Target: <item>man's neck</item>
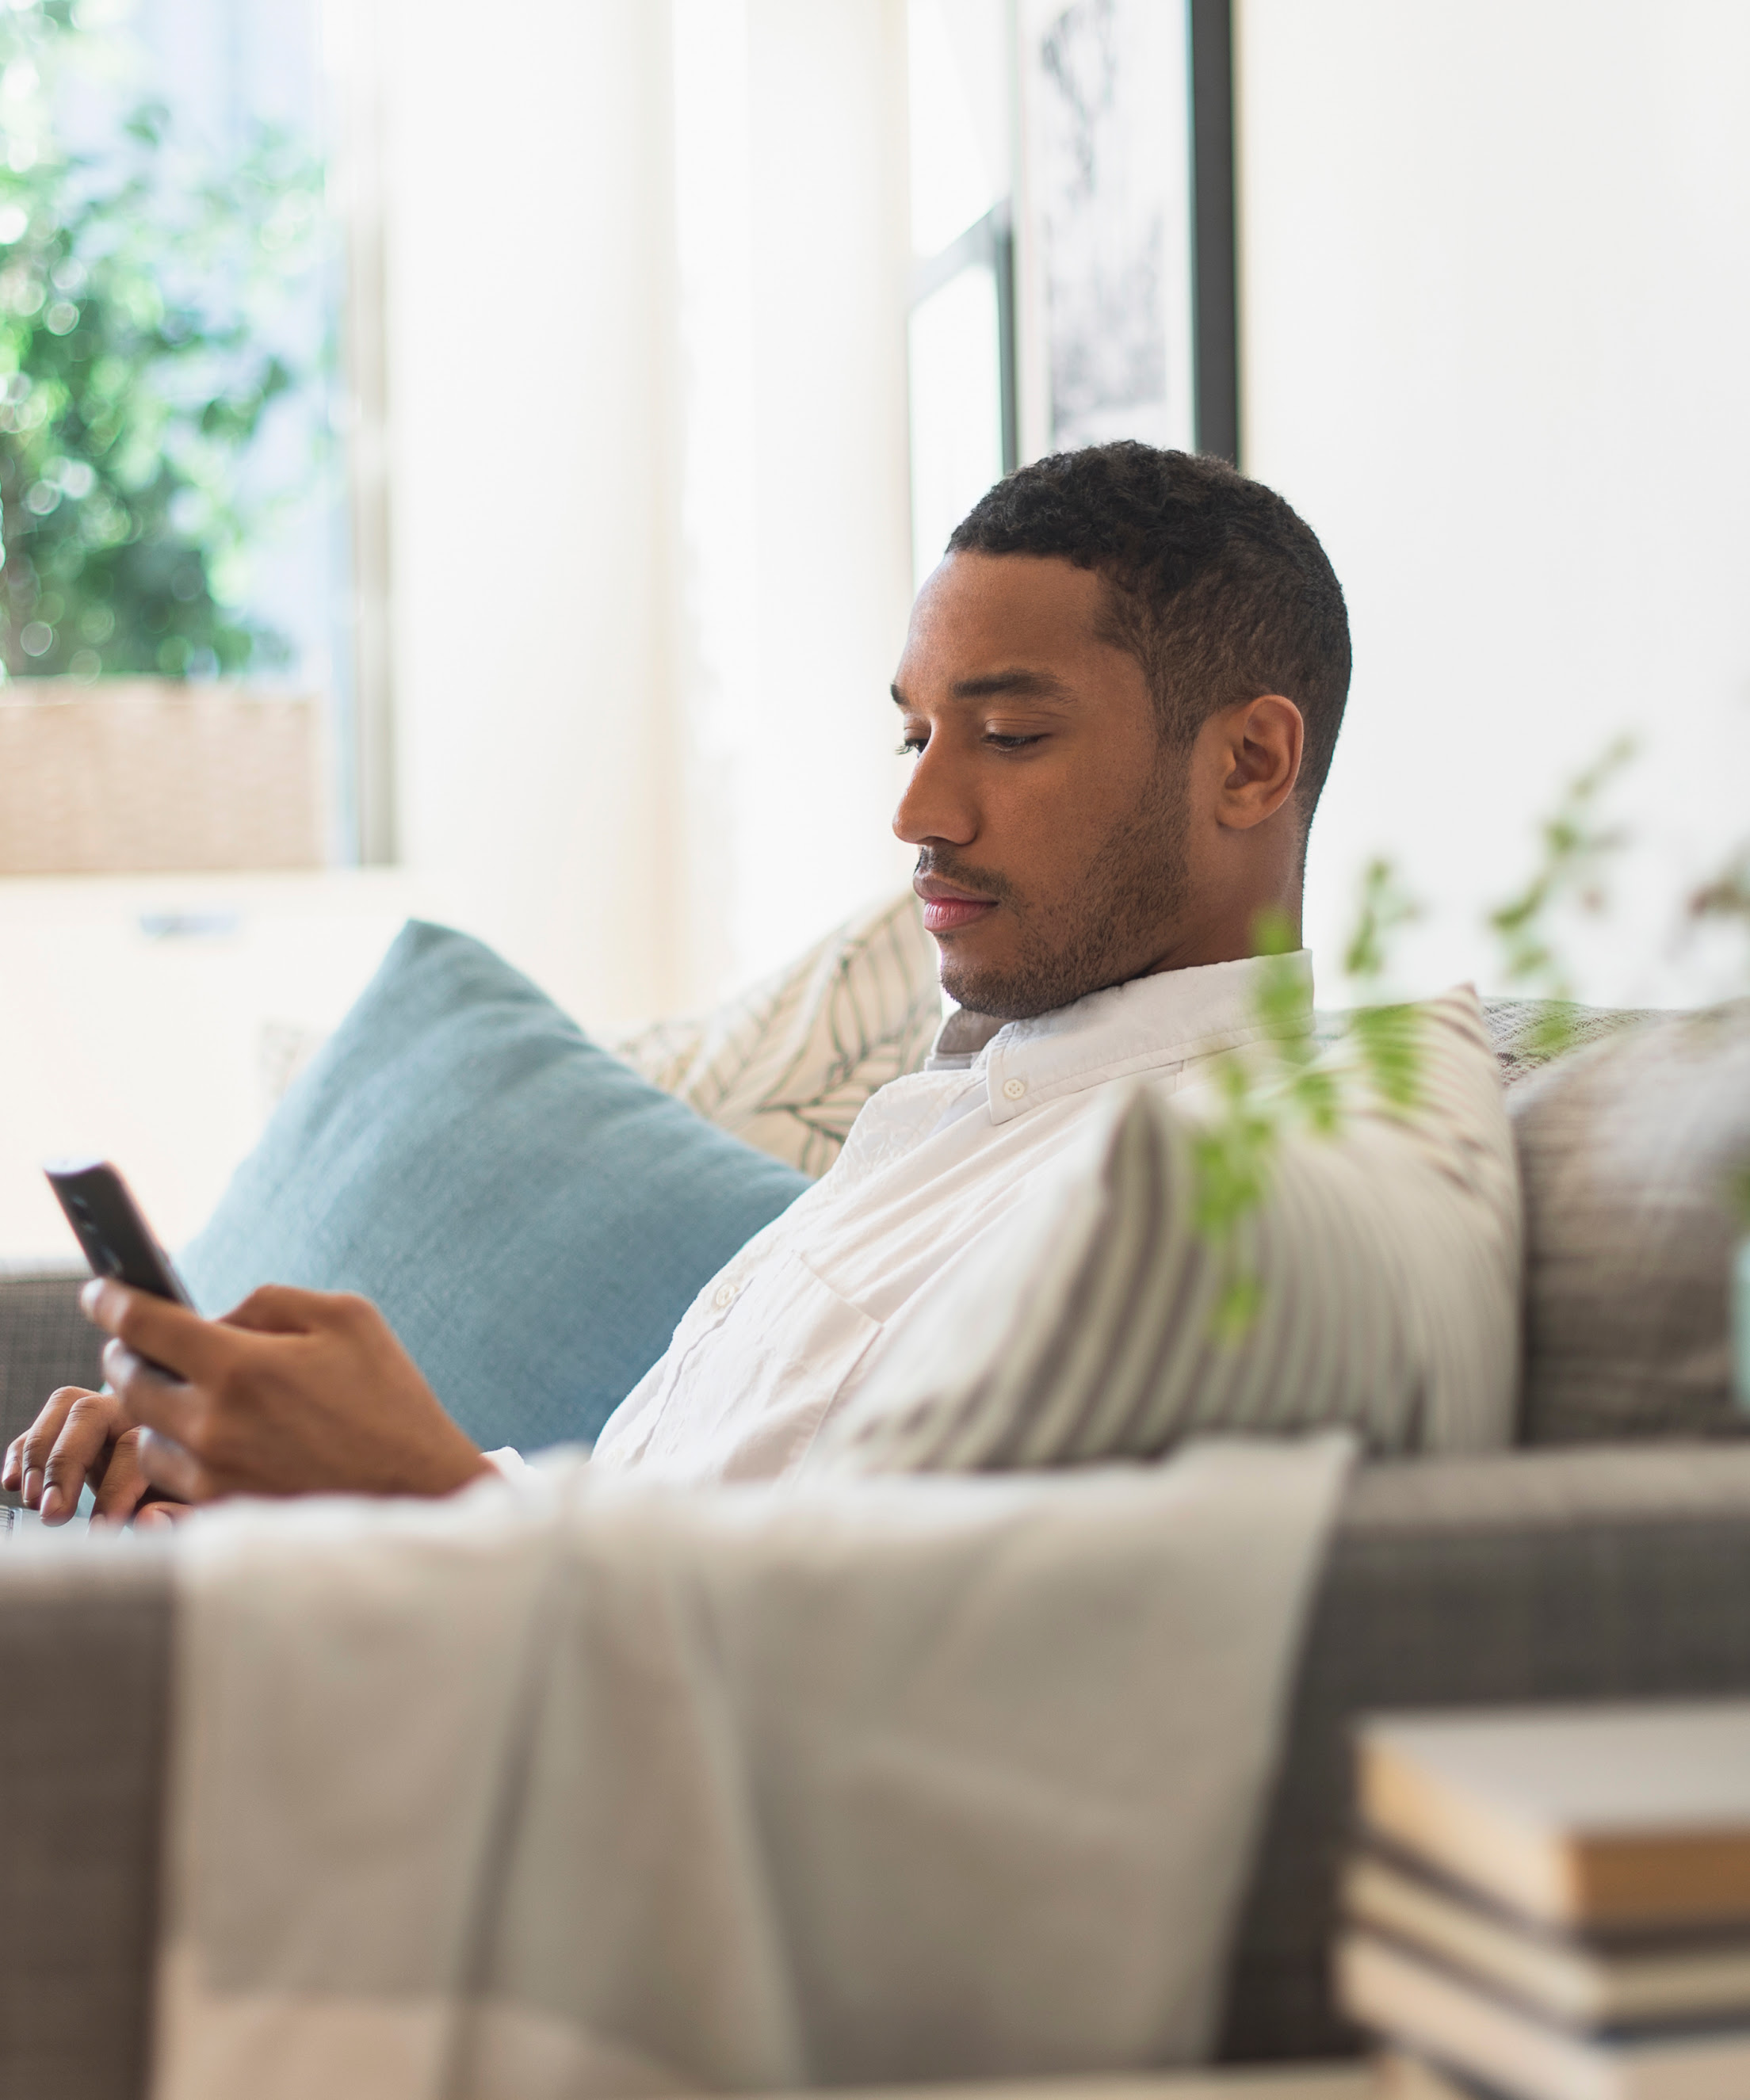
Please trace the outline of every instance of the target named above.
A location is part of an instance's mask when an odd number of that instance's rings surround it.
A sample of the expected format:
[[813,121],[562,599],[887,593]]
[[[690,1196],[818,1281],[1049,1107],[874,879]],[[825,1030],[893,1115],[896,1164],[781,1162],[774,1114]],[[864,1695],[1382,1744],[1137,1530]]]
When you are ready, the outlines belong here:
[[[936,1041],[934,1054],[941,1059],[975,1057],[1014,1017],[993,1016],[966,1006],[952,1006]],[[1135,983],[1183,969],[1210,967],[1210,963],[1173,962],[1154,965],[1123,982]],[[1257,960],[1255,955],[1244,955],[1211,958],[1215,964]],[[1110,990],[1116,986],[1096,987]]]
[[981,1013],[961,1006],[951,1011],[937,1039],[936,1055],[945,1057],[975,1057],[1006,1023],[1002,1017]]

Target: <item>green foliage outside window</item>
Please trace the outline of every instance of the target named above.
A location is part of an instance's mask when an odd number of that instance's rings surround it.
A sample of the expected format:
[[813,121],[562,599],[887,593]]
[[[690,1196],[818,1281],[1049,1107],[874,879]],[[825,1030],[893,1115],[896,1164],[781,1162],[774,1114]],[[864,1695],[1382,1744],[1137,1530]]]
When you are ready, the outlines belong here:
[[179,148],[162,106],[141,105],[101,157],[60,153],[45,114],[58,62],[79,38],[64,0],[15,7],[0,27],[0,659],[7,674],[212,676],[272,668],[285,661],[289,645],[245,610],[250,542],[303,488],[244,499],[239,471],[271,406],[315,377],[275,347],[274,310],[324,258],[320,166],[297,143],[262,130],[236,165],[215,171]]

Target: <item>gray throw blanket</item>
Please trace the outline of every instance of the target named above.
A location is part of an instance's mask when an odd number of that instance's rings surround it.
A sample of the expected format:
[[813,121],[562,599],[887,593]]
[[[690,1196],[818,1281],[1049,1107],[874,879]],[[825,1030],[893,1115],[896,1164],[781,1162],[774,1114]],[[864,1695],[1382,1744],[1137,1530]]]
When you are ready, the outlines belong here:
[[180,1595],[166,1942],[160,1980],[156,2100],[594,2100],[597,2096],[1114,2071],[1197,2060],[1213,2044],[1222,1974],[1274,1762],[1300,1627],[1352,1447],[1329,1436],[1297,1445],[1212,1441],[1159,1467],[1005,1477],[877,1479],[685,1492],[594,1476],[580,1458],[551,1458],[522,1486],[487,1485],[447,1505],[234,1505],[187,1525],[174,1546]]

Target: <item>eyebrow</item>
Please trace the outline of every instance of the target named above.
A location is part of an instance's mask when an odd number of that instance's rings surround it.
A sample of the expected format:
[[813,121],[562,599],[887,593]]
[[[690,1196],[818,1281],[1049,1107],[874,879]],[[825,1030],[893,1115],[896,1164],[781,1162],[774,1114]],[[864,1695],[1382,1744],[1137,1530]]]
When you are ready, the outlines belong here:
[[[955,699],[972,700],[1001,695],[1065,700],[1075,698],[1070,688],[1052,673],[1014,668],[953,683],[949,695]],[[895,704],[902,708],[909,704],[896,683],[890,688]]]

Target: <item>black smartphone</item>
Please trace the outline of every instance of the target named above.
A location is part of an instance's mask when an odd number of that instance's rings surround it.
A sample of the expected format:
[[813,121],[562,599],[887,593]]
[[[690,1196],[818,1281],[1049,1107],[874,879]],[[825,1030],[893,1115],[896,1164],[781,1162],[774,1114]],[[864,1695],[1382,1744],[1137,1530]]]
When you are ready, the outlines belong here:
[[109,1162],[99,1161],[60,1161],[46,1165],[44,1171],[95,1275],[113,1277],[133,1287],[192,1308],[192,1303],[119,1172]]

